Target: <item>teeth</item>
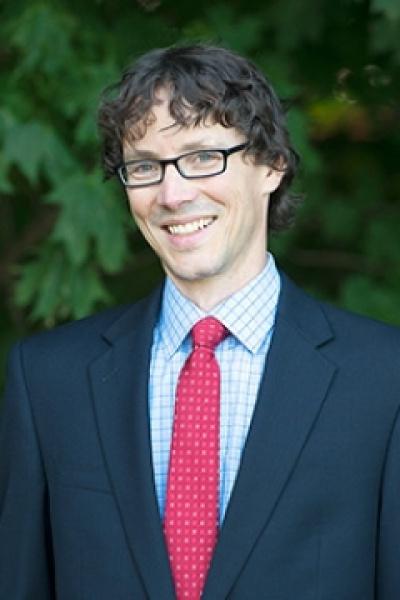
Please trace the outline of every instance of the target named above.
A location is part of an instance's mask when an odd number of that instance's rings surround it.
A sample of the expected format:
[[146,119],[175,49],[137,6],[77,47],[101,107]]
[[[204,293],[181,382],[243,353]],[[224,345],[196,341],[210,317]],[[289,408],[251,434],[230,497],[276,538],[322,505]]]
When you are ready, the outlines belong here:
[[213,220],[213,218],[204,218],[185,224],[168,226],[167,228],[170,233],[176,235],[187,234],[192,233],[196,231],[201,230],[210,224]]

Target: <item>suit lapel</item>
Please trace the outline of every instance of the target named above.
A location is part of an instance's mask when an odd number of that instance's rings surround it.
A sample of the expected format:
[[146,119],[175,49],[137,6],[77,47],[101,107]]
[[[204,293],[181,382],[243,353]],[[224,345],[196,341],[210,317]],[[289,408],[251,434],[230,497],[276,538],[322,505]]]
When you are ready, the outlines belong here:
[[155,492],[152,463],[148,409],[148,378],[153,329],[159,311],[160,294],[159,290],[149,298],[134,306],[109,330],[105,336],[112,345],[108,351],[92,364],[90,370],[96,418],[106,465],[120,513],[132,557],[143,579],[144,585],[150,598],[170,600],[174,598],[172,583]]
[[296,461],[318,416],[336,368],[322,356],[318,347],[333,337],[328,324],[318,304],[309,298],[284,278],[274,334],[260,388],[254,415],[244,451],[238,476],[222,527],[203,596],[203,600],[220,600],[225,599],[244,565],[259,535],[267,526],[282,492],[295,467]]

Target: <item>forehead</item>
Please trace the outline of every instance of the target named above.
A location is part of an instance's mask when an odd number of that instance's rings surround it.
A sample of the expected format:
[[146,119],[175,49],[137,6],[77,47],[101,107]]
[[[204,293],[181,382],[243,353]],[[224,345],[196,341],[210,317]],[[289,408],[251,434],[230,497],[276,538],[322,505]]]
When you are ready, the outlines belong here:
[[190,119],[190,108],[188,108],[188,126],[176,122],[169,109],[170,96],[166,90],[162,90],[157,93],[156,100],[147,116],[133,127],[131,131],[128,130],[124,145],[124,152],[129,150],[162,152],[166,151],[168,155],[178,152],[180,148],[189,144],[202,146],[219,146],[224,147],[230,144],[240,143],[245,137],[233,127],[226,127],[209,119],[204,122],[193,123],[194,119]]

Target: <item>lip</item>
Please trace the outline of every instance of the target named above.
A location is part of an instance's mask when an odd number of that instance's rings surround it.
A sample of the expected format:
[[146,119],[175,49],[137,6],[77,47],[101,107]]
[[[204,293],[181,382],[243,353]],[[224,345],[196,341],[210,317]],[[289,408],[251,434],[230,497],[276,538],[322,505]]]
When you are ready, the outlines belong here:
[[169,243],[174,249],[181,250],[190,250],[195,249],[205,241],[210,234],[210,230],[212,230],[214,225],[217,220],[215,216],[209,217],[198,217],[201,218],[213,218],[212,223],[206,227],[197,231],[185,234],[172,234],[167,229],[167,225],[176,225],[189,223],[199,219],[195,218],[170,222],[162,227]]

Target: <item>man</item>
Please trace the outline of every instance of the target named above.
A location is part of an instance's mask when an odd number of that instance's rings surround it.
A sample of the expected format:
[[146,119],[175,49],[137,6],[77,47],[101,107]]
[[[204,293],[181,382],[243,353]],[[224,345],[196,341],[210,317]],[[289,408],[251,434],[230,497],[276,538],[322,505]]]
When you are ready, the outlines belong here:
[[134,220],[164,266],[166,281],[148,299],[43,333],[17,345],[11,354],[0,443],[0,599],[14,600],[206,599],[211,600],[398,600],[400,596],[400,331],[310,299],[276,268],[272,255],[266,254],[267,230],[286,227],[297,202],[287,193],[297,162],[286,131],[282,109],[269,83],[247,60],[221,48],[197,46],[157,50],[144,55],[122,78],[114,98],[103,102],[100,112],[106,174],[118,174],[125,188]]

